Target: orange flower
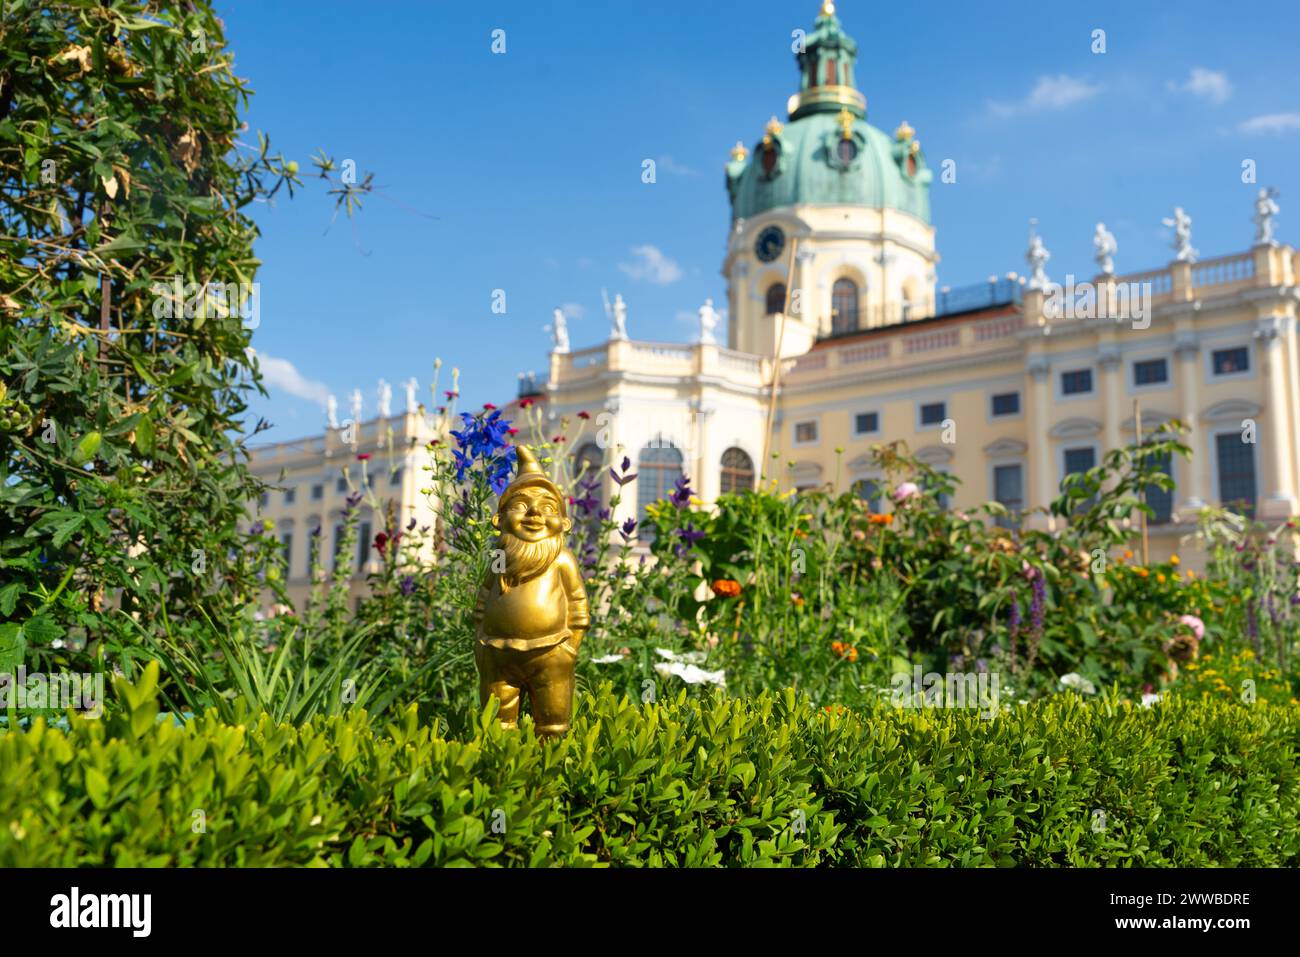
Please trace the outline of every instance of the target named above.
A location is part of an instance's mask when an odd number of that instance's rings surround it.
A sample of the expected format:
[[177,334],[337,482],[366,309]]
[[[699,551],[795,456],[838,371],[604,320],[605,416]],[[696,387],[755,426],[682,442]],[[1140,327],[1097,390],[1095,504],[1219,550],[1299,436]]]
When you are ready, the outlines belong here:
[[802,607],[805,603],[805,601],[801,596],[797,594],[793,594],[791,597],[792,602],[798,607]]
[[721,597],[737,597],[741,591],[741,586],[737,581],[728,579],[720,579],[714,581],[711,586],[713,593]]
[[1146,578],[1150,575],[1147,569],[1142,567],[1138,567],[1134,569],[1135,573],[1141,577]]
[[843,642],[836,641],[831,644],[832,650],[837,656],[845,658],[851,662],[856,662],[858,655],[857,649]]
[[882,526],[892,524],[893,518],[892,513],[870,513],[869,518],[870,524]]
[[1123,554],[1124,559],[1133,559],[1133,552],[1130,550],[1126,550]]

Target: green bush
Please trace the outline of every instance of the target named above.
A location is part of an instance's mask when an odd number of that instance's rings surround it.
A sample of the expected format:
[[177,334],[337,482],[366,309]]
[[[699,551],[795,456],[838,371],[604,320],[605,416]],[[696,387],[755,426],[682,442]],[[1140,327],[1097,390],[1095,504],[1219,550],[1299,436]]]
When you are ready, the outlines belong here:
[[608,686],[580,699],[572,732],[558,741],[539,741],[526,719],[518,732],[502,731],[488,709],[469,740],[443,740],[410,710],[380,728],[361,710],[292,726],[261,717],[227,725],[212,712],[183,726],[156,713],[154,665],[136,687],[118,683],[119,701],[100,722],[72,715],[66,732],[36,720],[29,731],[0,735],[0,865],[302,865],[323,866],[604,865],[1124,866],[1295,865],[1300,854],[1300,777],[1295,766],[1300,707],[1168,697],[1153,709],[1062,694],[982,720],[974,710],[820,710],[788,691],[745,700],[720,696],[645,704],[616,698]]

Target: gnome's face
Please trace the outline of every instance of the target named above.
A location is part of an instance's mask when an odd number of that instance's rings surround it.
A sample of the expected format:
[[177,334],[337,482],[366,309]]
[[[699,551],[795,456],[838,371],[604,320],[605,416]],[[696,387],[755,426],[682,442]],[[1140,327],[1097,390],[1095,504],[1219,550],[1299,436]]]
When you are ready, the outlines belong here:
[[530,486],[512,493],[502,504],[497,514],[493,519],[493,525],[506,534],[511,535],[526,543],[536,543],[567,532],[571,526],[571,521],[563,516],[560,500],[549,490],[541,486]]

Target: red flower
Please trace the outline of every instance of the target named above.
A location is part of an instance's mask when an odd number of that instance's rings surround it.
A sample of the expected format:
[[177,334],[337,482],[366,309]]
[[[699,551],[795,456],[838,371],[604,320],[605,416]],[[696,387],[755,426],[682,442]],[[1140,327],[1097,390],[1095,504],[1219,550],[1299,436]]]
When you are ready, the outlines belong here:
[[565,437],[561,435],[562,436],[556,436],[551,439],[552,442],[558,444],[565,442]]
[[444,392],[447,399],[453,399],[459,397],[459,392],[449,390]]
[[491,411],[496,409],[495,405],[491,403],[484,403],[483,408],[485,410]]
[[586,420],[590,419],[590,414],[585,411],[578,411],[577,416],[581,419]]
[[511,435],[515,435],[520,431],[516,428],[511,428],[507,430],[507,434]]
[[527,408],[533,404],[534,400],[530,398],[526,398],[519,401],[518,406],[521,409]]
[[372,457],[370,453],[361,453],[356,456],[358,461],[368,461]]

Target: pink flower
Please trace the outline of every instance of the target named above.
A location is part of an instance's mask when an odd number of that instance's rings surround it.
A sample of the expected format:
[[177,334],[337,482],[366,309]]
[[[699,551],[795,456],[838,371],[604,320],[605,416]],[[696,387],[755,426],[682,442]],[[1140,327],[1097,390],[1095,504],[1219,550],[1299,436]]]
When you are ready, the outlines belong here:
[[1205,626],[1203,622],[1199,617],[1188,614],[1184,614],[1179,619],[1179,623],[1191,629],[1198,641],[1203,638],[1205,630]]
[[912,498],[921,495],[920,489],[916,483],[908,481],[898,485],[894,492],[892,497],[896,503],[901,504]]

